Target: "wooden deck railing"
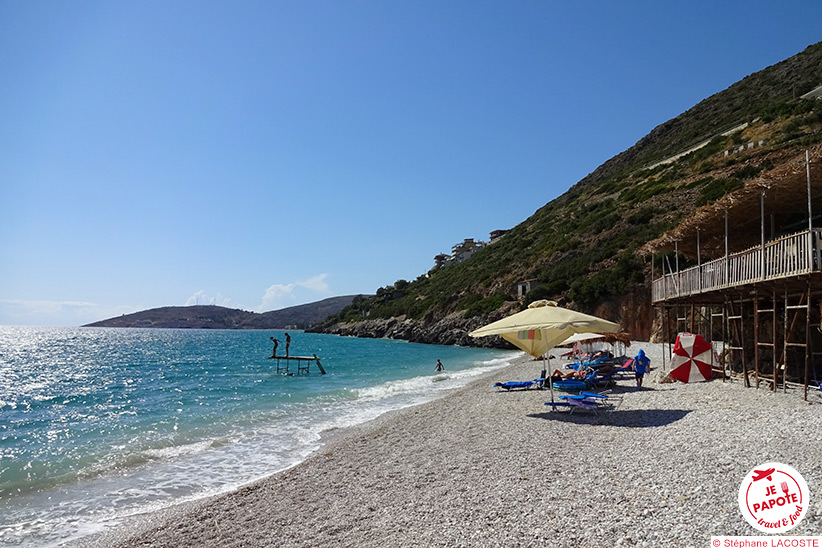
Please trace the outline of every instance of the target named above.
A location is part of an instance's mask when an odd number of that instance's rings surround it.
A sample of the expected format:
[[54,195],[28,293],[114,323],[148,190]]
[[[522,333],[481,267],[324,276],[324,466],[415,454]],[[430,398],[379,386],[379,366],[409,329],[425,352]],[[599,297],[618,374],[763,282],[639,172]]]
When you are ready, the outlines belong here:
[[822,269],[822,231],[815,229],[811,231],[806,230],[792,235],[782,237],[766,243],[763,250],[761,245],[675,273],[666,274],[652,283],[652,298],[655,303],[669,299],[700,294],[747,284],[801,275]]

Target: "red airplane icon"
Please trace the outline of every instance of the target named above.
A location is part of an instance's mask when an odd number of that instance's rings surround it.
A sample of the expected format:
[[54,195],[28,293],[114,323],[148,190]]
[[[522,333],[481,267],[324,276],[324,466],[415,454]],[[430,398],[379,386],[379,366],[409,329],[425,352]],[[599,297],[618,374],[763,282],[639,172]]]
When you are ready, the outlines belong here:
[[758,481],[767,478],[771,482],[771,475],[775,472],[775,468],[770,468],[766,470],[754,470],[755,475],[752,481]]

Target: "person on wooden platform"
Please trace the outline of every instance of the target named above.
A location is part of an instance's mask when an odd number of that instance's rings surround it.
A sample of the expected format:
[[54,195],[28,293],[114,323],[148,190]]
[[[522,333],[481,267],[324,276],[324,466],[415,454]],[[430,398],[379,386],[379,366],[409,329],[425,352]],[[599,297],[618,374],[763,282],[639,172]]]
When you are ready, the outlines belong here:
[[272,355],[268,359],[272,359],[276,357],[277,348],[279,343],[279,341],[272,336],[270,338],[274,345],[273,348]]

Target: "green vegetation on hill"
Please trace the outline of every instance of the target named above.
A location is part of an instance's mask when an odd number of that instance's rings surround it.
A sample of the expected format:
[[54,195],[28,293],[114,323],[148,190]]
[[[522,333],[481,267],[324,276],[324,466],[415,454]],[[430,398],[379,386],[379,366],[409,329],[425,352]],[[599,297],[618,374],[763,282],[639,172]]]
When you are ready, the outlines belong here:
[[[747,77],[652,130],[634,146],[604,163],[587,177],[463,263],[435,270],[411,282],[403,280],[379,289],[374,297],[358,299],[337,315],[330,317],[324,324],[403,316],[430,324],[458,311],[464,319],[487,314],[504,306],[523,306],[536,299],[549,298],[589,312],[605,302],[617,302],[632,292],[647,291],[651,264],[635,252],[645,243],[673,227],[700,206],[708,204],[797,156],[807,145],[822,141],[822,101],[796,99],[822,83],[822,42],[793,57]],[[534,278],[538,281],[523,303],[515,305],[517,281]],[[660,163],[706,142],[705,146],[670,162]],[[727,135],[721,134],[747,123],[744,128]]]

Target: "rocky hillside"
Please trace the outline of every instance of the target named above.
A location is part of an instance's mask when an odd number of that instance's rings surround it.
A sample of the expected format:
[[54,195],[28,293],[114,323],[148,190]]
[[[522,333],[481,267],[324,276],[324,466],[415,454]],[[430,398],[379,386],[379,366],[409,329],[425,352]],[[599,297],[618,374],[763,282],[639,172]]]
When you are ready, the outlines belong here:
[[[377,290],[374,297],[355,300],[351,305],[319,326],[317,330],[348,335],[401,338],[414,341],[453,344],[495,344],[468,338],[468,331],[526,306],[532,300],[550,298],[565,306],[617,321],[636,338],[649,338],[654,328],[654,311],[650,304],[651,262],[636,252],[641,246],[674,226],[700,206],[708,204],[796,158],[811,144],[822,142],[822,101],[800,97],[822,84],[822,43],[818,43],[793,57],[747,77],[652,130],[629,149],[607,161],[559,197],[538,209],[533,215],[463,263],[434,270],[410,282],[401,280]],[[535,279],[535,286],[522,303],[515,298],[517,281]]]
[[263,313],[257,313],[217,306],[162,307],[134,313],[89,324],[83,327],[182,328],[213,329],[303,329],[324,320],[334,314],[338,313],[360,296],[350,296],[335,297],[316,302]]

